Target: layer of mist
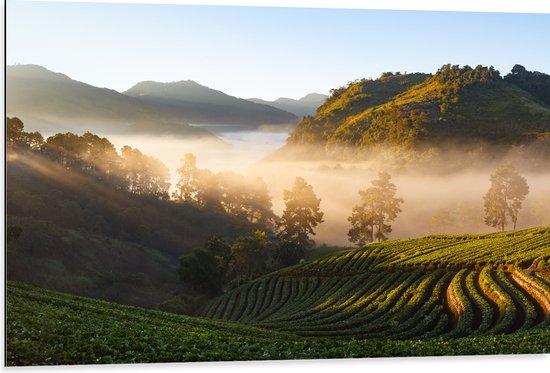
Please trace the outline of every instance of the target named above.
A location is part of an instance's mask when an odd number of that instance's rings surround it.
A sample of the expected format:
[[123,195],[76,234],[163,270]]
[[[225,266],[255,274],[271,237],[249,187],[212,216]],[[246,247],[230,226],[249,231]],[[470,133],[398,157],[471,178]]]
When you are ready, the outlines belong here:
[[[272,198],[274,212],[280,216],[284,210],[283,191],[291,188],[294,179],[299,176],[303,177],[312,185],[317,196],[321,198],[321,208],[324,213],[324,222],[317,227],[315,239],[318,244],[350,246],[347,235],[350,226],[348,220],[353,206],[359,203],[359,191],[369,187],[380,171],[388,171],[392,176],[392,181],[397,187],[397,197],[403,198],[402,212],[392,224],[393,232],[389,234],[389,239],[404,239],[434,234],[456,234],[489,232],[497,230],[483,223],[483,197],[490,185],[489,178],[497,163],[493,162],[472,164],[469,168],[452,171],[435,170],[429,167],[406,171],[396,171],[380,160],[367,162],[306,161],[261,161],[284,144],[287,136],[285,132],[254,131],[226,132],[218,131],[217,135],[225,142],[199,140],[191,141],[173,137],[127,136],[109,136],[110,140],[119,148],[124,145],[136,147],[144,153],[159,158],[170,168],[172,187],[177,183],[178,176],[176,171],[184,154],[192,153],[196,156],[198,168],[207,168],[213,172],[234,171],[247,176],[259,176],[267,183]],[[527,179],[530,189],[519,215],[517,229],[550,224],[550,211],[544,207],[550,205],[550,172],[524,172],[521,167],[517,167],[518,172]],[[454,149],[456,157],[461,155]]]

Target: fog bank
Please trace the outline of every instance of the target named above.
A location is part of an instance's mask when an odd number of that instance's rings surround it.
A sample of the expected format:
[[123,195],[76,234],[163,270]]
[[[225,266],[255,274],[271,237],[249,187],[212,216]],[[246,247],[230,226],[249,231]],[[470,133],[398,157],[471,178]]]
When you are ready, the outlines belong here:
[[[193,153],[197,158],[197,167],[219,172],[231,170],[247,176],[259,176],[267,183],[273,202],[274,212],[280,216],[284,210],[283,190],[291,188],[295,178],[300,176],[313,185],[314,191],[321,200],[321,209],[324,213],[324,222],[317,227],[315,239],[318,244],[341,245],[350,246],[347,235],[350,226],[348,220],[353,206],[359,203],[358,191],[370,187],[373,179],[377,178],[378,172],[384,170],[392,174],[392,181],[397,187],[397,197],[403,198],[402,212],[392,224],[393,232],[388,235],[390,239],[400,238],[404,239],[431,234],[492,232],[497,230],[483,223],[483,196],[490,187],[489,177],[494,170],[492,166],[475,165],[471,169],[442,174],[438,174],[429,169],[412,171],[394,171],[384,168],[383,162],[336,162],[326,161],[260,162],[267,156],[284,144],[287,136],[284,132],[241,131],[237,132],[219,132],[219,136],[224,142],[197,140],[192,141],[168,136],[159,137],[143,136],[108,136],[117,148],[128,145],[138,148],[144,153],[159,158],[170,168],[172,187],[177,183],[178,177],[176,170],[184,153]],[[530,189],[518,218],[518,229],[535,226],[550,225],[550,211],[545,207],[550,205],[550,172],[526,173],[519,167],[518,172],[527,179]]]

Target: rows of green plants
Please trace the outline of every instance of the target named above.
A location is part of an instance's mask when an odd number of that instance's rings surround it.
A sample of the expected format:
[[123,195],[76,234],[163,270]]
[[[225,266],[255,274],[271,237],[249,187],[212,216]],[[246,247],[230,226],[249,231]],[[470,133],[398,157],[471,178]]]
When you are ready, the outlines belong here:
[[[432,336],[435,325],[439,322],[439,335],[455,338],[470,335],[510,333],[548,324],[547,308],[550,303],[550,288],[536,277],[537,271],[522,274],[521,281],[516,279],[518,275],[513,272],[509,273],[497,268],[488,266],[480,271],[466,268],[459,271],[439,270],[427,271],[418,269],[411,271],[377,272],[326,278],[299,278],[279,275],[265,278],[257,282],[258,286],[249,284],[216,299],[205,312],[207,316],[215,308],[218,315],[231,315],[220,319],[242,322],[267,328],[288,331],[305,336],[329,336],[363,338],[403,338]],[[246,299],[250,303],[241,302],[237,305],[234,299]],[[272,294],[268,301],[265,294]],[[279,291],[280,296],[272,296]]]
[[[204,315],[227,314],[232,316],[220,318],[283,331],[290,331],[302,336],[360,338],[430,338],[436,336],[455,338],[473,335],[492,335],[548,327],[550,310],[550,286],[548,282],[548,269],[543,265],[550,252],[550,231],[544,227],[522,231],[482,235],[444,236],[432,236],[415,240],[386,242],[327,256],[312,262],[279,271],[236,289],[216,299],[205,308]],[[233,299],[246,299],[235,308]]]
[[[7,366],[24,365],[43,365],[164,362],[336,358],[407,356],[427,356],[522,353],[545,353],[550,343],[550,334],[546,329],[534,328],[528,331],[505,335],[450,339],[439,338],[399,340],[384,339],[380,340],[362,339],[304,338],[293,334],[273,331],[231,322],[222,322],[173,314],[127,306],[54,292],[19,283],[7,282],[6,362]],[[308,291],[303,285],[302,294]]]
[[507,232],[479,235],[464,235],[452,236],[448,235],[432,236],[408,240],[397,240],[370,244],[365,247],[322,258],[312,262],[284,270],[291,273],[319,275],[324,274],[331,274],[369,270],[386,270],[391,269],[420,267],[428,269],[443,268],[459,269],[464,267],[473,268],[480,268],[486,265],[499,266],[519,266],[525,268],[531,267],[550,272],[550,228],[533,228],[514,232]]

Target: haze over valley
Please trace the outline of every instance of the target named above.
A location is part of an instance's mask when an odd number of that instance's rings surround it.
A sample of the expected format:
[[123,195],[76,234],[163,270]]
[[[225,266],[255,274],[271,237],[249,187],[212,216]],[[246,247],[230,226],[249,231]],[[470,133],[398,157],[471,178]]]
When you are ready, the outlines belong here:
[[[348,245],[349,214],[359,199],[358,191],[367,188],[380,171],[391,172],[400,197],[404,198],[403,212],[395,221],[390,238],[410,238],[435,233],[476,233],[489,230],[483,222],[482,199],[492,171],[500,163],[513,161],[528,178],[530,189],[519,223],[519,228],[550,224],[550,215],[539,208],[550,199],[547,159],[548,147],[545,132],[548,128],[550,108],[547,93],[530,81],[519,81],[519,86],[508,83],[519,75],[508,74],[506,82],[484,83],[489,70],[464,68],[455,80],[463,92],[455,91],[455,97],[464,97],[456,104],[445,95],[438,99],[447,107],[440,115],[449,116],[449,120],[440,119],[436,128],[430,122],[434,109],[423,109],[422,101],[451,65],[445,66],[436,74],[386,74],[378,79],[360,80],[334,90],[330,97],[313,93],[293,103],[310,104],[309,112],[298,121],[294,115],[266,104],[289,103],[288,99],[258,103],[236,98],[189,81],[173,83],[141,82],[123,93],[93,87],[34,65],[8,67],[8,114],[24,118],[25,129],[42,131],[45,136],[65,131],[79,133],[87,131],[107,137],[119,151],[126,144],[160,160],[169,168],[172,192],[178,182],[178,168],[184,155],[190,152],[196,156],[198,167],[215,173],[233,171],[251,177],[259,176],[267,183],[275,214],[280,216],[284,210],[283,190],[288,189],[296,177],[305,177],[320,198],[325,220],[318,228],[314,238],[318,244]],[[354,126],[366,129],[364,140],[380,121],[368,124],[370,112],[379,112],[378,117],[385,115],[403,133],[399,134],[389,127],[379,127],[388,134],[370,143],[342,136]],[[509,132],[492,143],[491,126],[495,126],[495,115],[514,110],[517,117],[510,131],[521,131],[522,135],[513,137]],[[445,149],[432,145],[431,134],[444,139],[446,122],[459,120],[452,130],[455,134]],[[463,145],[457,139],[470,137],[478,143],[477,148]],[[388,109],[396,110],[397,105],[410,105],[396,119]],[[547,74],[524,75],[548,82]],[[478,102],[476,114],[470,113],[469,102]],[[435,222],[442,213],[449,221],[445,224]],[[491,93],[503,89],[509,94],[491,97]],[[478,123],[474,133],[468,122],[475,119]],[[491,112],[491,105],[499,105],[500,113]],[[482,120],[484,116],[493,115],[486,125]],[[506,147],[501,138],[512,139]],[[485,96],[490,99],[479,105]]]

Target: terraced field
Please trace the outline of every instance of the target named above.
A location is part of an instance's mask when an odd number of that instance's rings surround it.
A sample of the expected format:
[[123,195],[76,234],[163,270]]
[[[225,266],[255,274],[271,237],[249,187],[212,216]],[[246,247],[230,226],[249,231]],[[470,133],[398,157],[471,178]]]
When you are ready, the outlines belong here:
[[281,331],[287,331],[303,336],[328,337],[343,337],[361,339],[423,339],[437,337],[452,338],[520,332],[536,329],[550,330],[550,228],[536,228],[522,231],[482,235],[434,236],[404,241],[398,240],[375,244],[325,257],[315,261],[279,271],[242,286],[212,301],[204,310],[203,316],[216,319],[229,320]]
[[239,360],[340,358],[355,357],[546,353],[550,352],[550,228],[537,228],[528,230],[487,235],[437,236],[411,240],[379,243],[330,255],[315,261],[284,269],[243,285],[211,301],[203,310],[203,319],[143,309],[58,293],[8,281],[7,288],[6,365],[33,365]]
[[545,353],[550,345],[550,333],[546,330],[538,328],[506,335],[465,338],[435,338],[422,340],[348,339],[301,337],[294,334],[268,330],[231,322],[222,322],[126,306],[44,290],[20,283],[7,282],[6,365],[10,366],[35,365],[84,364],[166,362],[245,360],[342,358],[363,357],[418,356],[492,354],[531,353]]

